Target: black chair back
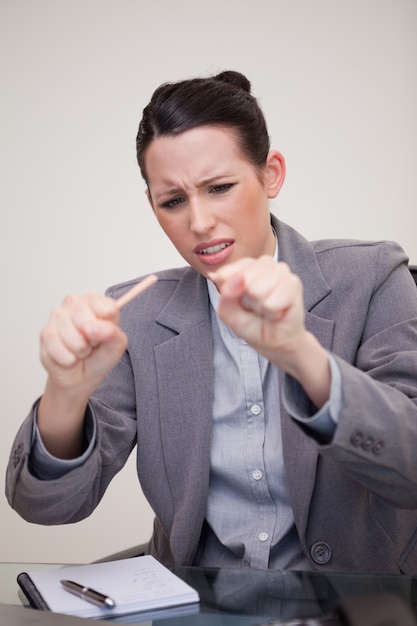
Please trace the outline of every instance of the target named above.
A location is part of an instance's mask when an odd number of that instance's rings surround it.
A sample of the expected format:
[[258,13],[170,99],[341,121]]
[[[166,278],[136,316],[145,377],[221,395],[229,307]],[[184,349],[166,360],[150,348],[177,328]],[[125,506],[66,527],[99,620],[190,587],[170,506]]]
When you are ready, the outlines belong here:
[[416,284],[417,286],[417,266],[409,266],[409,269],[413,277]]

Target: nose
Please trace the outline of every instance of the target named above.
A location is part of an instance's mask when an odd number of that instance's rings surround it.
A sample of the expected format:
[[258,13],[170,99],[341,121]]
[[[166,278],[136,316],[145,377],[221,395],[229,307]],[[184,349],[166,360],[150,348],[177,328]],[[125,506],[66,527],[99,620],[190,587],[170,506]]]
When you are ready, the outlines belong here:
[[200,200],[193,200],[190,204],[190,229],[194,234],[203,235],[209,232],[214,226],[216,222],[215,217],[210,209],[209,205]]

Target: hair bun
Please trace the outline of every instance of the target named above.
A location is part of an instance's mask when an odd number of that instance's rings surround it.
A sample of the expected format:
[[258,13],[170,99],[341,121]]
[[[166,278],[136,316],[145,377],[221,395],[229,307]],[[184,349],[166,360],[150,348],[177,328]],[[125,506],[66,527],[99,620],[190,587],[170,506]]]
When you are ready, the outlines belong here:
[[247,78],[241,73],[236,71],[228,70],[220,73],[214,77],[216,80],[231,84],[245,91],[250,94],[251,90],[251,84]]

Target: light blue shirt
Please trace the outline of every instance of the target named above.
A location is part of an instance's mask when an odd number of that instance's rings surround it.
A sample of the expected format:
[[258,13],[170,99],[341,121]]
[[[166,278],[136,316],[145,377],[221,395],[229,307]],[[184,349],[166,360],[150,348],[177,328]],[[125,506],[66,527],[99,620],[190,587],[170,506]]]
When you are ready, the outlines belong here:
[[[204,538],[195,560],[195,565],[289,569],[305,569],[309,563],[302,550],[295,526],[293,513],[288,497],[283,459],[280,421],[279,370],[236,335],[218,317],[216,313],[220,297],[214,284],[208,281],[211,309],[214,361],[213,431],[211,453],[210,482]],[[328,436],[335,428],[328,405],[312,418]]]
[[[278,370],[244,341],[236,336],[216,315],[218,296],[215,286],[209,283],[209,292],[212,306],[211,312],[214,358],[213,434],[211,452],[210,482],[206,518],[207,526],[204,550],[195,562],[201,565],[242,566],[268,569],[271,549],[283,539],[283,545],[279,557],[279,568],[288,567],[303,560],[301,547],[294,533],[294,517],[288,498],[283,461],[280,420]],[[293,539],[288,543],[289,534]]]

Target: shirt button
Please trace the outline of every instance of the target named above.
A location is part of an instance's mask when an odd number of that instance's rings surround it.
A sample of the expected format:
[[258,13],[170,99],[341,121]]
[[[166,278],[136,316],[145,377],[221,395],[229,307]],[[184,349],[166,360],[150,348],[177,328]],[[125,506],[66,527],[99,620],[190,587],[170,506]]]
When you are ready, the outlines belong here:
[[254,480],[259,481],[263,476],[262,470],[256,469],[252,471],[252,476]]
[[262,542],[265,542],[268,538],[268,534],[266,532],[262,532],[258,535],[258,539]]
[[259,415],[261,412],[261,407],[257,404],[253,404],[250,409],[251,413],[255,416]]

